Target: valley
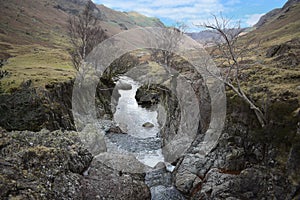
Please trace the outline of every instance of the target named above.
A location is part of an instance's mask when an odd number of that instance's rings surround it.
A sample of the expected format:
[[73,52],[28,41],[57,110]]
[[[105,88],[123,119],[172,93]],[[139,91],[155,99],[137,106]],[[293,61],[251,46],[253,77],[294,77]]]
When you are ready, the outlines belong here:
[[[262,16],[253,27],[243,29],[232,47],[231,58],[221,57],[226,52],[226,41],[214,45],[216,33],[208,30],[183,34],[179,28],[166,26],[157,18],[146,16],[134,11],[126,12],[117,11],[89,0],[0,0],[2,10],[0,16],[0,199],[140,199],[163,200],[258,199],[288,199],[295,200],[300,198],[300,142],[300,0],[288,0],[282,8],[278,8]],[[92,7],[92,14],[97,20],[94,26],[101,27],[107,39],[95,46],[81,62],[81,68],[77,71],[72,64],[71,53],[75,51],[70,39],[68,20],[82,14],[88,2]],[[253,105],[260,109],[264,123],[260,121]]]

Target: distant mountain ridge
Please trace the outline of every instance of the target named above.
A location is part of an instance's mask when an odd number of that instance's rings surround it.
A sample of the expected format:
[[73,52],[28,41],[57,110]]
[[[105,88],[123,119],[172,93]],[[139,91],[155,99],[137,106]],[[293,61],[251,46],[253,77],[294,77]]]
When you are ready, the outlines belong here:
[[[219,34],[218,35],[215,31],[209,30],[204,30],[204,31],[188,33],[185,34],[189,36],[193,39],[201,43],[206,46],[209,45],[214,44],[222,39]],[[242,28],[240,29],[232,29],[226,30],[233,33],[242,32],[248,32],[248,28]]]
[[254,26],[254,30],[252,31],[246,36],[248,40],[254,39],[262,44],[263,42],[267,46],[271,46],[280,43],[284,43],[294,39],[300,38],[300,0],[288,0],[285,5],[281,8],[276,9],[269,12],[265,15],[261,17],[257,24]]
[[[252,38],[258,38],[256,39],[263,42],[267,41],[271,42],[273,39],[276,40],[284,36],[286,42],[287,41],[296,37],[299,37],[300,29],[300,0],[288,0],[282,8],[277,8],[273,10],[262,16],[259,20],[253,27],[244,29],[243,32],[250,33],[247,37]],[[189,33],[186,34],[195,40],[200,42],[206,44],[215,39],[216,35],[214,32],[207,30],[204,31]]]
[[300,2],[300,0],[288,0],[282,8],[278,8],[274,9],[271,11],[262,16],[259,20],[259,21],[253,26],[257,28],[263,26],[265,24],[277,19],[278,18],[284,15],[284,13],[288,12],[291,7]]

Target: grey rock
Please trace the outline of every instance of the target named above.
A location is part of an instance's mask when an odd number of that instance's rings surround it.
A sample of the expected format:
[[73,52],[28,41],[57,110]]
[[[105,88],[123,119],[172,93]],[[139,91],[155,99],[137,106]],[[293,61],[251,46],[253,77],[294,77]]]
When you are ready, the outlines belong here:
[[168,187],[171,187],[173,183],[172,174],[166,170],[165,164],[161,162],[157,164],[154,169],[146,173],[145,182],[148,186],[150,188],[155,187],[161,185]]
[[151,198],[149,188],[145,185],[144,180],[144,174],[132,174],[114,169],[107,166],[101,159],[97,158],[98,159],[94,159],[90,166],[89,174],[82,179],[81,180],[81,185],[83,193],[83,199],[133,199],[131,200],[149,199]]
[[144,174],[127,173],[109,167],[109,160],[115,159],[120,160],[118,157],[112,157],[105,163],[93,158],[90,152],[85,148],[81,142],[77,132],[63,131],[58,130],[53,132],[44,129],[39,132],[22,131],[8,132],[0,128],[0,169],[1,173],[0,192],[0,199],[93,199],[150,199],[150,192],[144,181]]
[[147,128],[151,128],[155,126],[150,122],[147,122],[142,125],[142,126]]
[[166,187],[161,185],[159,186],[153,187],[152,186],[151,191],[152,197],[151,195],[151,200],[184,200],[186,199],[176,188],[172,187]]
[[51,130],[63,129],[68,130],[75,130],[71,109],[72,91],[73,81],[70,81],[58,84],[46,85],[46,89],[35,89],[30,86],[31,81],[29,80],[22,85],[19,90],[15,91],[10,94],[6,93],[0,94],[0,125],[7,130],[25,130],[38,131],[44,128]]
[[128,83],[124,82],[120,80],[119,80],[118,84],[116,86],[117,89],[120,90],[131,90],[132,89],[132,85]]
[[65,132],[59,131],[51,132],[45,129],[39,132],[21,131],[2,133],[0,135],[1,140],[0,167],[2,180],[0,184],[0,199],[12,198],[27,199],[71,199],[81,199],[82,192],[80,188],[80,181],[82,177],[82,173],[87,169],[92,159],[92,155],[82,146],[76,132]]
[[[289,192],[291,191],[288,185],[283,182],[276,181],[266,172],[264,168],[251,168],[244,170],[239,174],[225,173],[215,168],[209,171],[206,176],[206,181],[202,184],[200,188],[192,197],[192,199],[257,199],[288,199],[291,197]],[[276,188],[272,187],[272,185],[276,185]],[[279,180],[284,181],[284,179]]]

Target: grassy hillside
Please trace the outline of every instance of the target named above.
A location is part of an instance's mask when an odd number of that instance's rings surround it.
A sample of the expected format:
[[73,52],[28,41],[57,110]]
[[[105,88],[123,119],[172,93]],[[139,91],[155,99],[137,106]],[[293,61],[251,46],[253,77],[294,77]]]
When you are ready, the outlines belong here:
[[32,80],[34,86],[44,86],[46,82],[61,81],[74,76],[74,71],[72,68],[70,60],[66,50],[69,46],[68,40],[66,34],[66,22],[69,14],[57,8],[57,3],[54,1],[39,0],[41,1],[29,0],[20,1],[16,0],[9,1],[1,1],[2,6],[0,29],[0,59],[6,60],[3,70],[9,71],[9,75],[5,77],[1,80],[1,90],[5,92],[10,92],[18,88],[21,83],[30,79]]
[[[12,0],[8,1],[1,1],[0,26],[0,59],[5,61],[2,70],[8,71],[9,75],[0,80],[0,91],[5,92],[10,92],[16,90],[23,81],[32,80],[34,86],[39,87],[43,87],[48,83],[64,81],[74,77],[75,71],[72,66],[68,52],[70,46],[67,34],[67,21],[70,15],[75,15],[82,11],[85,5],[90,0],[75,0],[71,1],[67,0]],[[159,20],[146,17],[137,13],[133,14],[125,13],[112,10],[102,5],[95,5],[95,12],[99,18],[101,26],[109,36],[113,35],[125,30],[141,26],[164,26]]]
[[[248,67],[246,67],[245,71],[247,75],[247,84],[250,89],[249,93],[257,93],[256,95],[260,96],[264,95],[268,92],[273,96],[277,98],[292,98],[292,99],[296,98],[300,101],[300,41],[300,3],[296,3],[284,9],[266,23],[246,35],[242,38],[242,42],[251,41],[252,39],[254,44],[259,44],[258,48],[247,58],[249,63]],[[267,87],[269,91],[266,91]]]
[[296,3],[285,9],[280,12],[276,15],[270,19],[264,24],[255,30],[251,32],[248,36],[249,39],[255,38],[256,40],[261,42],[263,46],[267,47],[269,46],[278,44],[286,42],[294,38],[299,38],[300,36],[300,3]]

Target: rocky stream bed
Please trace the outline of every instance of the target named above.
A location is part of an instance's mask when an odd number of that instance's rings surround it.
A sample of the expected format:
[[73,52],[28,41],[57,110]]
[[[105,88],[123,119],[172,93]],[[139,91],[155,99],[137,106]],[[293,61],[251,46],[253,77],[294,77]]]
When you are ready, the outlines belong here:
[[[155,121],[157,114],[143,118],[140,113],[136,114],[141,120],[139,124],[135,123],[134,131],[139,127],[140,131],[131,132],[129,127],[123,127],[126,131],[122,130],[122,122],[115,119],[116,123],[109,120],[102,120],[101,125],[107,145],[107,151],[99,155],[92,155],[80,141],[79,132],[68,130],[73,128],[70,112],[70,100],[68,96],[71,85],[67,84],[50,86],[47,91],[37,91],[26,86],[21,90],[11,95],[1,96],[2,102],[0,106],[1,112],[0,149],[0,199],[7,199],[137,199],[169,200],[184,199],[204,200],[227,199],[300,199],[300,175],[299,171],[300,157],[300,147],[299,142],[289,143],[283,140],[281,144],[273,143],[266,143],[249,134],[247,126],[240,121],[250,114],[231,112],[231,119],[240,119],[236,121],[228,121],[216,147],[205,156],[201,155],[199,145],[205,135],[200,131],[195,140],[185,154],[173,163],[164,162],[164,155],[161,149],[164,134],[157,134],[159,130],[164,130],[160,125],[159,121]],[[162,96],[160,102],[167,112],[174,111],[174,100]],[[300,139],[300,131],[295,128],[294,142]],[[153,112],[140,107],[133,101],[135,108],[147,113]],[[142,127],[145,122],[149,122],[154,126]],[[131,86],[122,91],[129,91],[136,87]],[[12,130],[13,126],[18,127],[19,131]],[[40,112],[34,112],[32,108],[36,109]],[[135,116],[127,113],[126,116]],[[168,118],[165,125],[169,124]]]

